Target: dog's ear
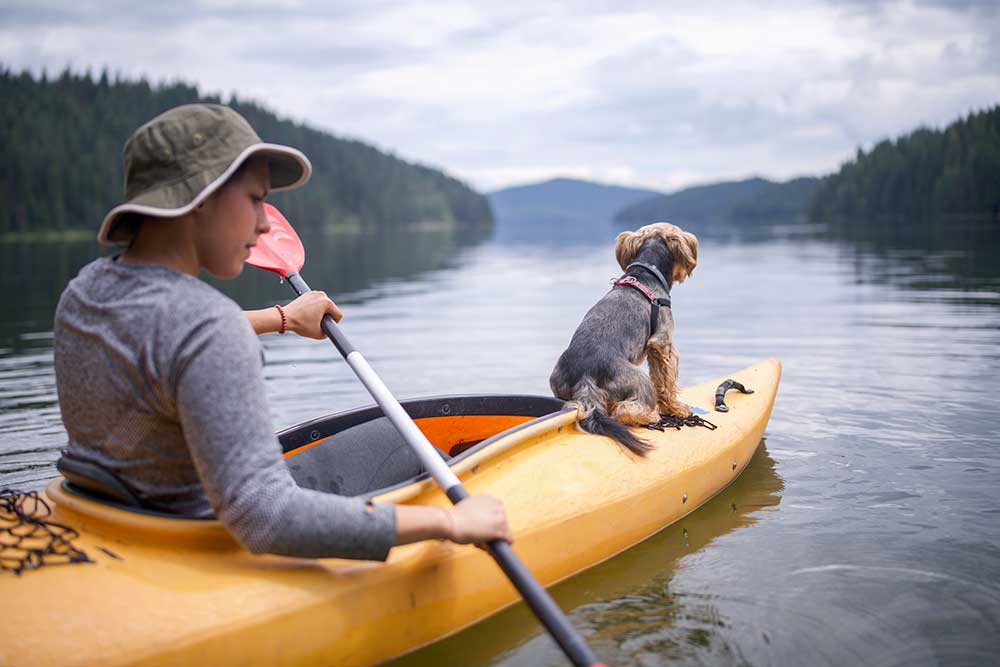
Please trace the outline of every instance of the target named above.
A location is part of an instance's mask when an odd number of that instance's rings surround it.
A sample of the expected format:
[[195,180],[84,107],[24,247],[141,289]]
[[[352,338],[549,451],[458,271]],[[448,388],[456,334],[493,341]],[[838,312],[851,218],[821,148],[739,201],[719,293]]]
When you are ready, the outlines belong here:
[[698,250],[698,241],[696,236],[674,226],[666,238],[674,263],[672,281],[679,284],[687,277],[692,274],[697,264]]
[[636,232],[624,231],[617,236],[615,250],[615,256],[623,272],[630,263],[631,264],[646,237]]

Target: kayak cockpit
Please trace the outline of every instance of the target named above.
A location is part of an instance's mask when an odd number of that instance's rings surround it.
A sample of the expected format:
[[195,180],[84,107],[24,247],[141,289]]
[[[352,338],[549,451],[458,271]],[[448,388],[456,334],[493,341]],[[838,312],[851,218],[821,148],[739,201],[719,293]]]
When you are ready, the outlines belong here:
[[[374,497],[426,479],[427,475],[406,443],[376,405],[320,417],[285,429],[277,434],[292,475],[300,486],[341,495]],[[530,425],[574,409],[553,397],[514,395],[472,395],[423,398],[402,402],[403,407],[443,458],[453,466],[481,452],[492,443]],[[61,487],[74,496],[119,509],[154,516],[173,517],[145,506],[114,474],[100,466],[64,454],[56,465],[64,478]],[[364,454],[373,442],[379,442],[380,451],[390,455],[373,458]]]
[[[426,478],[426,474],[415,455],[377,405],[323,417],[288,428],[278,434],[291,472],[300,486],[347,496],[375,496]],[[452,466],[481,451],[500,438],[528,424],[568,410],[563,401],[552,397],[513,395],[473,395],[424,398],[403,402],[402,406],[443,458]],[[373,459],[366,454],[374,442],[385,455]]]

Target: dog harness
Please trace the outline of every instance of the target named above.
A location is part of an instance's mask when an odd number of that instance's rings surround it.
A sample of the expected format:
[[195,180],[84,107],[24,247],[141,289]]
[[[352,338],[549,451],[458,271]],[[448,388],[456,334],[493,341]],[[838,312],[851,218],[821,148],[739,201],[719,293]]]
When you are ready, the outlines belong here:
[[[661,307],[671,308],[671,301],[669,296],[664,298],[657,297],[655,293],[633,276],[627,274],[613,282],[614,286],[624,285],[638,290],[649,299],[651,307],[649,327],[651,338],[655,333],[658,327],[658,314]],[[639,262],[635,262],[626,266],[626,272],[634,266],[648,270],[666,289],[670,289],[661,273],[651,265]]]

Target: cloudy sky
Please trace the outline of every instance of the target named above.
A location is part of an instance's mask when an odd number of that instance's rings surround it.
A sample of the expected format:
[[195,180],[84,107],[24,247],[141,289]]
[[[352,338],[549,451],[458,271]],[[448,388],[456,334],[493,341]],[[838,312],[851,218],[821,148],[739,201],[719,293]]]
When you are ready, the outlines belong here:
[[129,77],[189,81],[205,91],[251,97],[283,115],[338,134],[364,140],[411,160],[437,166],[485,191],[560,175],[668,190],[690,184],[757,175],[778,178],[831,172],[857,148],[926,125],[939,128],[963,114],[1000,103],[1000,3],[994,0],[800,1],[659,2],[634,0],[541,2],[537,0],[388,2],[384,1],[202,0],[195,2],[0,0],[0,63],[14,70],[108,69]]

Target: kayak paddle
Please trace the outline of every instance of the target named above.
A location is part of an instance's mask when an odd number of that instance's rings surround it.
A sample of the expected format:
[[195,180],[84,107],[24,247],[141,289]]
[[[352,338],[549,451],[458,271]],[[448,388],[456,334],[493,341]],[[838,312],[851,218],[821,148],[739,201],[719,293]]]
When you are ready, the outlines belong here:
[[[454,505],[469,495],[457,477],[363,357],[351,344],[331,316],[327,314],[322,319],[321,327],[387,417],[413,450],[425,468]],[[534,578],[507,542],[495,539],[485,546],[529,606],[576,667],[604,667],[547,592]],[[310,289],[298,273],[304,263],[304,248],[297,234],[281,213],[270,204],[264,204],[271,231],[259,237],[246,262],[251,265],[276,273],[287,281],[299,296]]]

